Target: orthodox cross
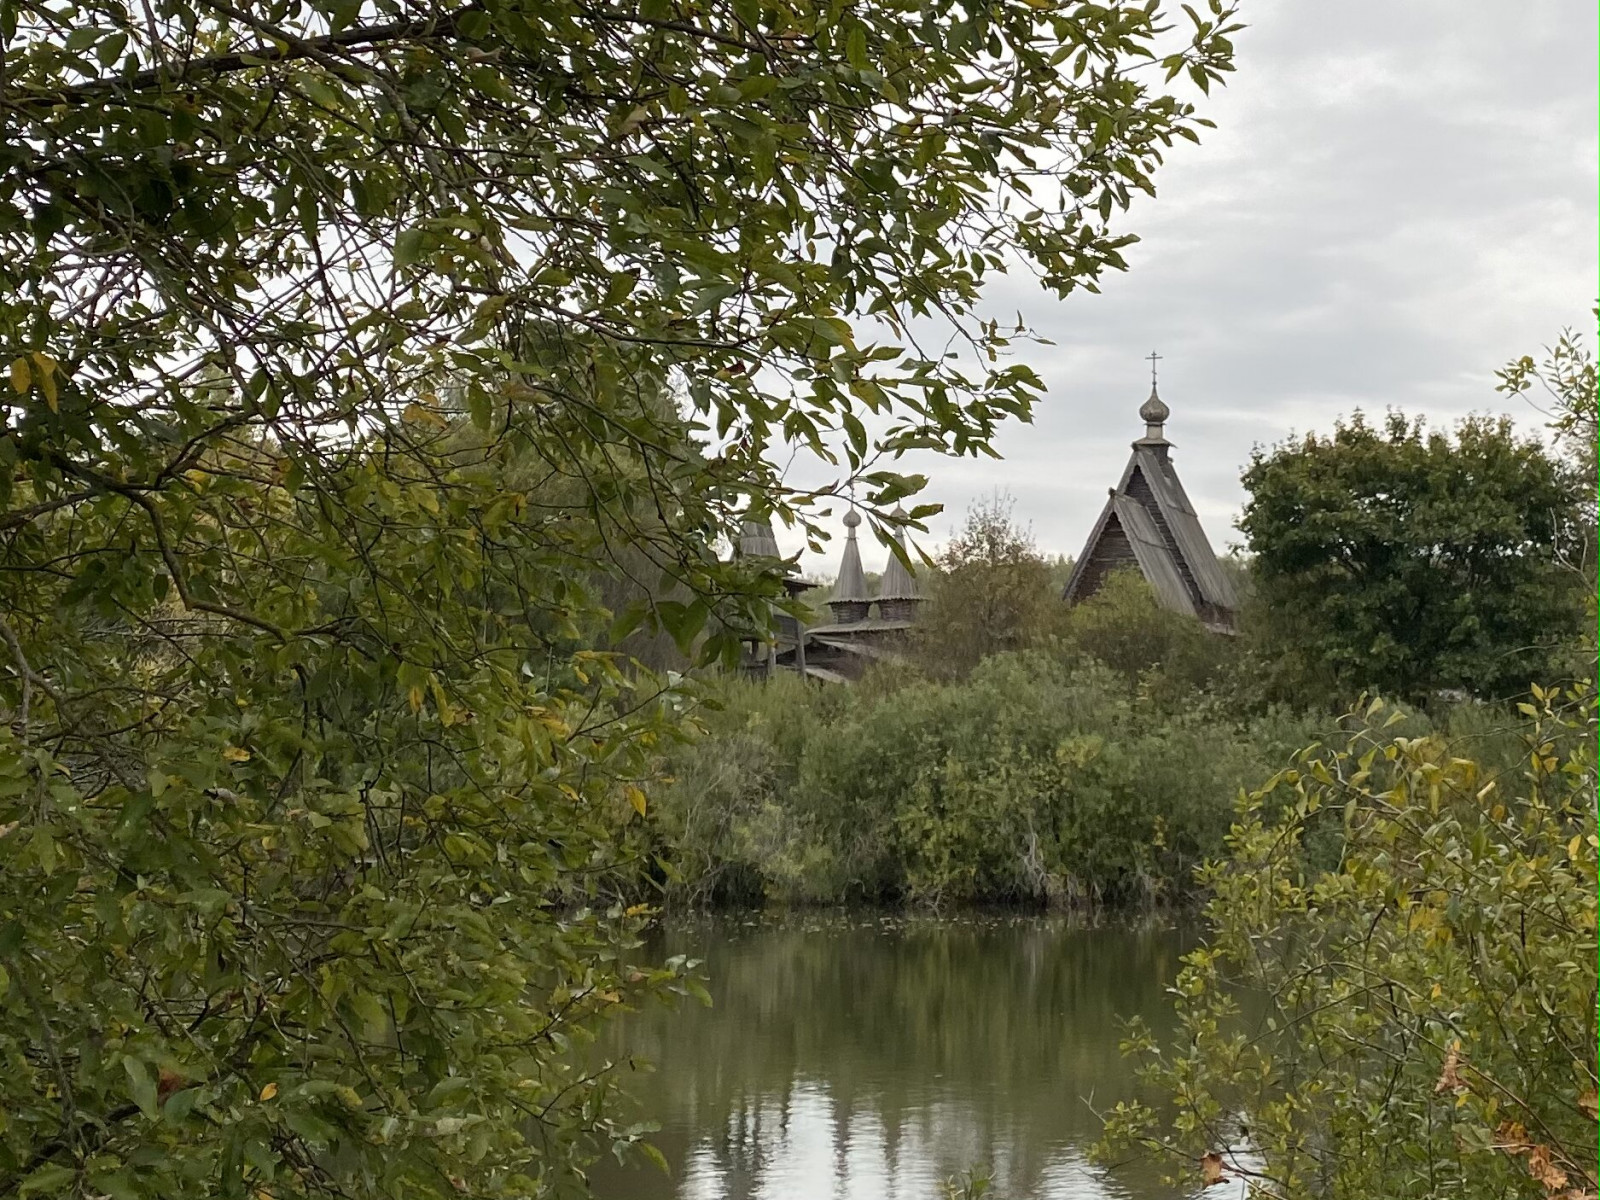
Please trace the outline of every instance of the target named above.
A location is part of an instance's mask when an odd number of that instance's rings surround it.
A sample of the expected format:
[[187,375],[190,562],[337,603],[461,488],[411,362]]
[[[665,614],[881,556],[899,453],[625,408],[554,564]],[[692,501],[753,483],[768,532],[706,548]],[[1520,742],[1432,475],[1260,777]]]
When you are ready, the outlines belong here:
[[1157,368],[1156,363],[1163,357],[1153,351],[1148,358],[1152,365],[1152,387],[1156,387]]

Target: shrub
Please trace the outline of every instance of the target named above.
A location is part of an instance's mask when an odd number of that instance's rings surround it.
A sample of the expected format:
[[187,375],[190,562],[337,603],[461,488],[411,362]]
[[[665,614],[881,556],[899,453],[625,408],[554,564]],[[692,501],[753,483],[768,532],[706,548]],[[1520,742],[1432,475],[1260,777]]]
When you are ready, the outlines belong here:
[[[1490,731],[1478,713],[1473,740],[1491,752],[1478,758],[1447,732],[1394,736],[1407,719],[1375,702],[1336,747],[1313,746],[1244,801],[1225,856],[1202,871],[1212,936],[1187,959],[1176,988],[1181,1035],[1165,1048],[1136,1026],[1127,1048],[1144,1059],[1144,1077],[1172,1101],[1165,1116],[1142,1104],[1121,1105],[1108,1124],[1108,1146],[1133,1141],[1183,1159],[1243,1147],[1235,1167],[1268,1194],[1285,1198],[1581,1196],[1595,1193],[1596,1079],[1595,707],[1590,689],[1561,695],[1537,690],[1514,727]],[[1330,823],[1342,832],[1340,859],[1326,868],[1310,861],[1304,846]],[[1500,750],[1510,738],[1521,744],[1520,763],[1506,763]],[[1274,821],[1268,811],[1286,798],[1286,813]]]
[[1244,720],[1214,701],[1167,713],[1139,694],[1128,680],[1091,659],[1033,651],[990,656],[961,681],[936,681],[903,674],[857,689],[822,689],[791,679],[730,686],[724,709],[704,716],[712,736],[682,751],[672,771],[677,781],[659,801],[662,829],[676,844],[678,898],[696,903],[726,895],[730,878],[769,897],[804,902],[911,900],[918,903],[1009,901],[1048,903],[1173,899],[1188,892],[1192,868],[1222,845],[1234,796],[1241,785],[1268,772],[1310,733],[1283,714]]

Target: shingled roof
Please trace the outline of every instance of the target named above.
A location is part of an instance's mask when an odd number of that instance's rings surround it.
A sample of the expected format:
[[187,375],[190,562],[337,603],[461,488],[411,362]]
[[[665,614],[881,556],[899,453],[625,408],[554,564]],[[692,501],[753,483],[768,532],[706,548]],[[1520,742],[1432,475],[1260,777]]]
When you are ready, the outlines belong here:
[[754,557],[783,558],[777,543],[772,525],[768,521],[746,519],[741,524],[741,534],[738,545],[738,552],[741,556]]
[[1141,572],[1164,607],[1197,617],[1213,628],[1231,631],[1238,602],[1234,588],[1217,559],[1177,475],[1163,431],[1167,410],[1153,388],[1139,415],[1147,421],[1146,436],[1133,443],[1132,453],[1118,486],[1113,489],[1062,592],[1068,604],[1089,598],[1117,566],[1134,566]]
[[[877,600],[920,600],[922,595],[914,575],[891,549],[877,592]],[[892,535],[902,550],[906,550],[906,534],[903,526],[898,526]],[[891,515],[898,519],[906,519],[908,515],[903,507],[897,506]]]

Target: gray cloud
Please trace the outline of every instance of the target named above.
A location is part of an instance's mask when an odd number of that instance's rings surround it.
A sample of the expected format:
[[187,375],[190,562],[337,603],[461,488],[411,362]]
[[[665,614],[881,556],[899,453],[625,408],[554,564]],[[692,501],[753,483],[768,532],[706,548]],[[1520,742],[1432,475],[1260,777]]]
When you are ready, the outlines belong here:
[[[946,505],[927,542],[944,540],[974,498],[1009,490],[1043,550],[1076,554],[1139,429],[1135,410],[1149,389],[1143,355],[1157,348],[1178,466],[1210,536],[1219,547],[1237,538],[1238,474],[1253,445],[1331,423],[1338,415],[1393,406],[1445,423],[1470,412],[1508,411],[1536,429],[1538,414],[1493,392],[1493,369],[1550,341],[1563,326],[1585,327],[1596,291],[1595,7],[1576,3],[1509,5],[1478,0],[1345,1],[1247,0],[1234,80],[1204,105],[1217,127],[1199,147],[1183,146],[1157,177],[1158,198],[1140,203],[1126,223],[1144,239],[1128,255],[1131,271],[1105,280],[1102,293],[1056,301],[1020,272],[992,286],[989,303],[1002,321],[1020,312],[1053,346],[1020,349],[1050,387],[1031,426],[1010,426],[997,440],[1004,462],[918,457],[908,465],[933,479],[927,496]],[[806,561],[818,573],[832,573],[830,555]]]

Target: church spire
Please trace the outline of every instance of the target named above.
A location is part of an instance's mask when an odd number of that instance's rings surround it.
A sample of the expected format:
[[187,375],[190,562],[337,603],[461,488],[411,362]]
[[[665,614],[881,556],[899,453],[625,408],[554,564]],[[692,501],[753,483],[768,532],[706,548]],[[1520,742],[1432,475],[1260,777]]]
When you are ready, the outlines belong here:
[[[887,620],[915,621],[916,609],[922,598],[915,576],[891,549],[878,590],[877,599],[880,617]],[[899,526],[894,533],[895,540],[904,551],[906,546],[904,527]],[[904,520],[909,515],[898,505],[891,516]]]
[[861,517],[852,506],[843,519],[848,535],[838,577],[829,602],[837,624],[850,624],[864,619],[868,614],[870,603],[865,575],[861,560],[856,531],[861,522]]

